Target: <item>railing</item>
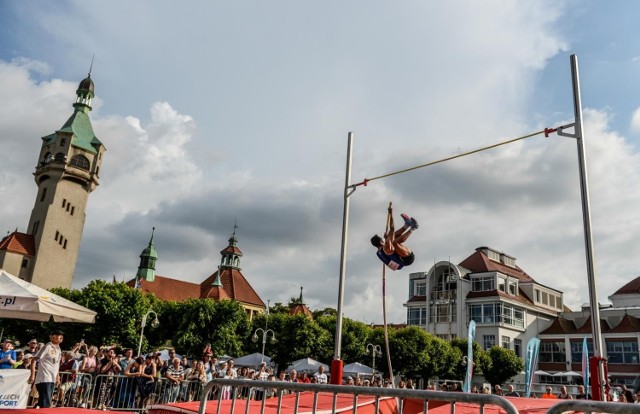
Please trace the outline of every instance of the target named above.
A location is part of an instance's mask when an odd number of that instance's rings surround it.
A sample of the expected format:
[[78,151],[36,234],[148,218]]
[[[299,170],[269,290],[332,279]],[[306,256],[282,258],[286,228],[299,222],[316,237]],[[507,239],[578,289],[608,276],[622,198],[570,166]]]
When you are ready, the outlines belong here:
[[554,405],[547,412],[547,414],[561,414],[570,411],[574,412],[595,413],[628,414],[640,414],[640,404],[627,403],[607,402],[584,400],[567,400]]
[[[264,414],[266,401],[271,396],[277,399],[277,412],[280,413],[283,394],[288,393],[295,394],[294,414],[298,412],[298,407],[301,392],[313,392],[312,414],[317,412],[318,397],[320,393],[328,393],[332,395],[332,413],[337,413],[337,398],[339,394],[353,396],[353,413],[356,414],[358,409],[358,400],[360,396],[374,397],[375,412],[378,413],[381,399],[398,398],[398,414],[402,414],[406,400],[417,400],[422,402],[423,412],[428,412],[428,401],[443,401],[451,404],[451,412],[455,413],[455,404],[459,402],[475,404],[479,405],[479,414],[484,414],[484,405],[494,405],[499,407],[509,414],[518,414],[517,410],[513,404],[506,399],[493,395],[406,389],[350,386],[340,385],[325,385],[248,380],[214,379],[207,384],[201,391],[199,414],[205,414],[206,406],[212,392],[217,395],[218,405],[216,414],[221,414],[223,392],[216,392],[227,387],[231,388],[231,402],[228,413],[234,414],[239,391],[247,388],[253,391],[249,395],[256,395],[261,403],[259,409],[260,414]],[[239,410],[249,413],[250,403],[240,404]],[[251,414],[257,414],[256,407],[252,407]],[[322,413],[328,412],[323,408]]]

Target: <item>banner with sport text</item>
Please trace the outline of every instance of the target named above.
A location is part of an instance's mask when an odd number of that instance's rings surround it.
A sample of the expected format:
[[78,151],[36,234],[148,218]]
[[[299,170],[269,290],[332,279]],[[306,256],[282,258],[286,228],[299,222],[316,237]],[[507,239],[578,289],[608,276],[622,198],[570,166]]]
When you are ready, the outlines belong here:
[[28,380],[30,375],[30,370],[22,369],[2,369],[0,372],[0,410],[5,409],[22,409],[27,408],[27,402],[31,385],[28,384]]

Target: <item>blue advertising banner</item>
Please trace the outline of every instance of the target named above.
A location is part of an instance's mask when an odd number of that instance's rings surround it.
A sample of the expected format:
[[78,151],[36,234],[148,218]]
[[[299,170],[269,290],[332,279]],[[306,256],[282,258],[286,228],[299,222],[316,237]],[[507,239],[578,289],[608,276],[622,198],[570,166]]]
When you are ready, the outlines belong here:
[[469,324],[468,339],[467,367],[465,378],[463,385],[463,392],[470,392],[473,372],[473,347],[472,347],[476,329],[476,325],[475,321],[471,320]]
[[531,391],[531,387],[537,366],[538,360],[538,356],[540,344],[540,340],[537,338],[533,338],[528,342],[527,347],[525,361],[525,397],[529,398]]

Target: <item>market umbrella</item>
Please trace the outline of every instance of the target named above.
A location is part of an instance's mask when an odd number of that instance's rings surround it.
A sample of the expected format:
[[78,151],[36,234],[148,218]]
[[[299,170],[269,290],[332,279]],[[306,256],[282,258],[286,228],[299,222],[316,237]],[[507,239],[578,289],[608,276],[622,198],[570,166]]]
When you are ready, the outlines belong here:
[[550,376],[553,375],[545,371],[541,370],[538,370],[533,373],[536,375],[543,375]]
[[320,366],[324,367],[325,371],[329,371],[329,366],[311,358],[304,358],[293,362],[287,369],[288,372],[294,369],[298,372],[305,371],[309,373],[317,371]]
[[555,377],[559,377],[563,376],[572,377],[582,377],[582,374],[573,371],[570,371],[566,372],[559,372],[552,375]]
[[356,363],[351,363],[344,366],[342,371],[346,374],[354,374],[354,375],[358,374],[363,375],[371,375],[374,373],[372,368],[358,362],[354,362]]
[[254,368],[258,368],[263,361],[269,364],[271,360],[271,358],[267,356],[260,353],[254,353],[235,359],[234,360],[235,366],[240,367],[244,366]]
[[95,323],[96,312],[81,306],[10,274],[4,270],[0,268],[0,318],[21,319],[27,320],[46,321],[52,319],[56,322],[78,322]]

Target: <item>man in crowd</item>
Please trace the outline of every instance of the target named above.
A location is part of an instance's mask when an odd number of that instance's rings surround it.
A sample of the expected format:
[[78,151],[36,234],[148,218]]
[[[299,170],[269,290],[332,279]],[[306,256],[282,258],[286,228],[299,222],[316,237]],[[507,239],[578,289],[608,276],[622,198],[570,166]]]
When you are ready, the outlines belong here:
[[2,348],[0,351],[0,369],[11,369],[16,362],[16,358],[17,359],[15,350],[13,350],[13,342],[8,339],[4,339],[2,343]]
[[[59,369],[61,358],[61,352],[60,345],[63,340],[63,331],[56,329],[50,333],[50,341],[34,355],[31,367],[31,374],[29,379],[29,383],[35,383],[39,394],[38,399],[38,407],[43,408],[50,408],[54,387],[55,385],[60,383]],[[35,361],[37,361],[37,373]]]
[[314,378],[315,377],[318,384],[327,384],[327,376],[324,372],[324,368],[323,366],[319,366],[317,373],[314,374]]
[[175,357],[171,360],[171,364],[167,369],[165,374],[165,378],[169,381],[166,394],[164,403],[172,403],[176,402],[180,389],[180,385],[184,378],[184,369],[180,363],[180,358]]

